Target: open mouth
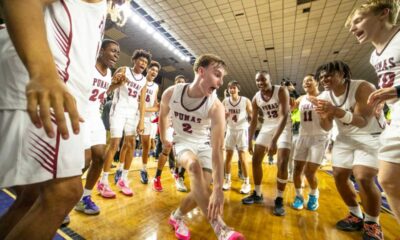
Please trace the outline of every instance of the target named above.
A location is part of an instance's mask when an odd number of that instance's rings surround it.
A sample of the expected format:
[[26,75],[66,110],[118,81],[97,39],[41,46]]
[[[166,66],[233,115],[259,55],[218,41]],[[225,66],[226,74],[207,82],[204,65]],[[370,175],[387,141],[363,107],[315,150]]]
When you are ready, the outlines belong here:
[[358,40],[360,40],[364,35],[364,31],[358,31],[360,32],[356,32],[355,35]]

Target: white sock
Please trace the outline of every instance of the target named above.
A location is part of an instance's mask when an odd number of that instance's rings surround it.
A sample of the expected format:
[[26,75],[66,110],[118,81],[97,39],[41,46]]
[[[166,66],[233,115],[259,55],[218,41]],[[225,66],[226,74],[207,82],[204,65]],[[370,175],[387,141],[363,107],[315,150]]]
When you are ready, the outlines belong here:
[[249,177],[245,177],[244,182],[245,184],[249,184]]
[[118,167],[118,170],[122,171],[124,166],[124,163],[120,163]]
[[257,196],[261,196],[262,195],[261,190],[261,185],[255,185],[255,189],[254,189],[256,192]]
[[147,171],[147,164],[143,164],[142,169],[143,171]]
[[354,214],[356,216],[360,218],[363,218],[363,215],[361,209],[359,205],[353,207],[349,207],[350,212]]
[[121,179],[126,182],[128,180],[127,175],[128,177],[128,170],[124,170],[126,169],[122,170],[122,172]]
[[183,213],[179,210],[181,209],[180,208],[176,209],[173,213],[173,217],[176,219],[181,219],[183,217]]
[[83,194],[81,199],[82,201],[83,197],[90,196],[92,192],[93,191],[85,188],[84,189]]
[[295,189],[296,195],[296,196],[301,197],[302,197],[302,188],[297,188]]
[[229,182],[231,179],[231,174],[226,174],[226,180],[227,178]]
[[379,215],[375,217],[371,216],[366,213],[365,212],[365,217],[364,221],[367,222],[374,222],[378,224],[379,224]]
[[101,180],[101,183],[108,185],[109,184],[108,180],[109,172],[103,172]]
[[311,189],[309,194],[312,195],[316,196],[318,199],[319,195],[319,191],[317,187],[316,189]]
[[277,189],[276,197],[284,198],[283,197],[283,195],[284,191],[281,191]]

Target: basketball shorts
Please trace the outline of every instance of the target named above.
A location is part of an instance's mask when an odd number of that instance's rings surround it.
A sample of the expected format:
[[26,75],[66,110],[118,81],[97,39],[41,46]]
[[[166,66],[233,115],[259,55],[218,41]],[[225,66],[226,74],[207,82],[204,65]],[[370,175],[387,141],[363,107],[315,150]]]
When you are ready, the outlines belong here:
[[114,111],[110,115],[110,128],[111,138],[122,138],[123,133],[125,133],[125,136],[135,136],[136,134],[136,130],[139,120],[139,115],[136,113],[132,111],[122,111],[124,110],[122,107],[121,109]]
[[[291,149],[292,141],[292,134],[291,127],[286,126],[278,139],[277,144],[278,149],[282,149],[284,148],[288,149]],[[275,131],[275,128],[273,131],[263,132],[262,129],[257,137],[256,142],[255,144],[263,146],[268,148],[268,147],[271,142],[271,140]]]
[[106,130],[102,120],[100,114],[91,114],[86,117],[84,122],[85,128],[87,132],[85,139],[85,149],[87,149],[93,146],[98,145],[105,145],[106,143]]
[[379,150],[378,155],[379,160],[400,164],[400,124],[396,124],[392,122],[392,124],[388,126],[386,126],[386,128],[383,132],[380,137],[380,140],[381,146]]
[[297,140],[295,145],[293,159],[296,160],[305,161],[317,164],[321,164],[322,161],[325,153],[325,149],[328,142],[328,137],[327,135],[323,135],[313,136],[305,135],[307,136],[299,136]]
[[196,155],[200,165],[203,169],[207,169],[208,171],[212,171],[212,150],[210,145],[209,144],[205,144],[189,142],[185,142],[181,141],[183,142],[175,142],[173,147],[174,153],[177,158],[178,164],[180,164],[182,154],[183,154],[188,151],[190,151],[195,155]]
[[248,129],[237,129],[239,130],[230,129],[228,128],[225,139],[225,149],[228,150],[234,150],[237,146],[237,149],[241,151],[246,150],[247,150],[248,146]]

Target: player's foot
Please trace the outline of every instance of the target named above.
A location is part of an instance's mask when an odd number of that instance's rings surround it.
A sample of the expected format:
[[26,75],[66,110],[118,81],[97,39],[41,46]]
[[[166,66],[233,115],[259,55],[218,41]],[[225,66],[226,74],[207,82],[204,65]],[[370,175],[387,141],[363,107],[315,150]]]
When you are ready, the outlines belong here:
[[98,206],[91,200],[91,196],[90,195],[82,198],[83,199],[76,204],[74,209],[77,211],[84,213],[88,215],[96,215],[100,213],[100,210]]

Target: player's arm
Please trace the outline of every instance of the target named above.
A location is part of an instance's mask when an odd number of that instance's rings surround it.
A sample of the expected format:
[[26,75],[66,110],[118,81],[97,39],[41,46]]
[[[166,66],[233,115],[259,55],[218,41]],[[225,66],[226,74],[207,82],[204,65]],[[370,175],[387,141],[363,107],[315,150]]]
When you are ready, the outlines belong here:
[[333,125],[333,120],[334,116],[333,115],[328,113],[325,109],[325,105],[331,104],[325,99],[323,99],[324,96],[322,95],[323,93],[317,97],[312,96],[308,96],[307,98],[314,106],[315,110],[318,114],[320,119],[320,127],[326,131],[330,131],[332,129]]
[[253,115],[253,109],[252,104],[250,100],[246,98],[246,105],[247,119],[250,123]]
[[224,115],[225,111],[224,107],[220,101],[216,100],[213,105],[209,111],[209,116],[211,120],[211,137],[212,159],[212,163],[213,169],[212,173],[213,177],[213,190],[210,199],[208,209],[208,219],[216,219],[218,215],[222,215],[223,209],[223,204],[224,200],[222,188],[223,182],[223,174],[224,170],[223,165],[224,160],[223,157],[224,140],[225,124],[225,119]]
[[47,39],[44,21],[43,7],[55,1],[47,0],[27,0],[23,1],[7,0],[0,0],[0,4],[10,37],[20,58],[28,71],[30,80],[26,86],[27,104],[27,110],[32,122],[38,127],[43,127],[49,137],[54,137],[55,133],[51,119],[50,108],[54,109],[54,113],[58,130],[65,140],[69,137],[64,111],[68,112],[70,117],[72,128],[75,134],[79,133],[79,117],[74,98],[65,85],[60,79]]
[[354,111],[352,120],[350,124],[360,128],[365,127],[368,123],[371,117],[374,117],[374,108],[371,108],[368,104],[368,100],[369,96],[377,89],[372,84],[366,81],[363,81],[359,86],[356,92],[356,103]]
[[227,98],[224,98],[222,102],[222,103],[224,107],[225,115],[225,119],[227,120],[229,118],[230,114],[228,110],[228,109],[225,108],[226,104]]
[[168,115],[169,115],[170,110],[169,105],[170,99],[172,95],[174,90],[174,86],[171,86],[171,87],[164,91],[164,92],[161,99],[160,106],[159,119],[159,123],[160,139],[162,143],[165,147],[172,147],[171,143],[167,141],[166,137],[167,135],[167,130],[170,124]]
[[155,100],[152,107],[150,107],[145,109],[146,112],[158,112],[160,107],[159,108],[159,103],[157,98],[158,94],[158,89],[154,92],[155,96]]
[[139,100],[139,110],[140,116],[138,125],[137,130],[137,131],[139,134],[143,133],[144,129],[144,122],[145,104],[145,100],[147,89],[147,85],[145,84],[143,88],[141,90]]
[[127,67],[121,67],[117,69],[112,78],[111,84],[107,90],[106,93],[108,95],[116,89],[118,88],[127,82],[126,73],[126,71]]
[[252,101],[252,113],[250,121],[249,129],[248,142],[249,153],[252,154],[253,152],[253,143],[252,145],[254,135],[257,127],[258,115],[258,107],[256,102],[256,98],[254,97]]
[[276,130],[273,135],[271,142],[276,144],[287,123],[289,116],[290,107],[289,104],[289,94],[287,88],[281,87],[278,92],[279,102],[280,106],[279,113],[282,117],[279,122]]

